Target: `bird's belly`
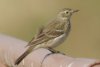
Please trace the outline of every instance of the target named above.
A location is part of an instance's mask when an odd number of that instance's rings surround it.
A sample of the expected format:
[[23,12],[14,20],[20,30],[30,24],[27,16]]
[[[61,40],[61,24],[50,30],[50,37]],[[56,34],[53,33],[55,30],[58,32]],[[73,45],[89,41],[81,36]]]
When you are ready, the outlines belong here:
[[65,35],[67,34],[64,34],[50,41],[48,41],[47,45],[46,43],[47,47],[52,47],[53,48],[61,44],[62,43],[63,43],[67,36]]
[[55,38],[55,39],[50,40],[47,42],[37,45],[34,49],[41,48],[49,48],[47,47],[53,48],[60,45],[62,43],[63,43],[67,36],[68,35],[64,34],[60,36]]

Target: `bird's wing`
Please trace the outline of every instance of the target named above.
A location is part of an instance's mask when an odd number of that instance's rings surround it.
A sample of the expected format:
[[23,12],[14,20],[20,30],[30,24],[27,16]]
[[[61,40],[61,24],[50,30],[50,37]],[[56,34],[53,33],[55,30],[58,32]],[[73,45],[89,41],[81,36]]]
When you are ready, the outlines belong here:
[[[44,34],[42,34],[43,33],[44,26],[42,26],[38,29],[37,34],[31,39],[31,41],[29,41],[29,43],[25,46],[26,47],[32,44],[31,44],[34,41],[34,39],[38,38]],[[41,35],[42,34],[42,35]]]
[[63,34],[64,32],[65,27],[66,23],[67,22],[63,22],[55,20],[54,21],[48,24],[44,30],[45,35],[49,36],[50,37],[57,37]]
[[39,38],[39,34],[40,36],[43,32],[44,28],[44,26],[41,26],[38,30],[36,34],[35,38]]
[[64,34],[64,27],[65,23],[56,21],[55,21],[51,23],[46,26],[42,31],[42,33],[41,33],[37,36],[38,37],[30,41],[31,42],[27,45],[29,46],[35,46],[42,43],[46,42],[59,36],[63,34]]

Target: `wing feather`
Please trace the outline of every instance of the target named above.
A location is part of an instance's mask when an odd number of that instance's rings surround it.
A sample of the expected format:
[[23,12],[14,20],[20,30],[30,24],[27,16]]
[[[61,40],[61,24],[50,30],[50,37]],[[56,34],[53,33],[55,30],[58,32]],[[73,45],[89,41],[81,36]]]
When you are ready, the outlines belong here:
[[40,29],[41,33],[40,33],[36,36],[37,37],[33,39],[29,42],[28,46],[35,46],[44,42],[46,42],[59,36],[63,34],[64,34],[64,28],[65,22],[55,21],[51,21],[53,22],[49,23],[46,27],[41,30]]

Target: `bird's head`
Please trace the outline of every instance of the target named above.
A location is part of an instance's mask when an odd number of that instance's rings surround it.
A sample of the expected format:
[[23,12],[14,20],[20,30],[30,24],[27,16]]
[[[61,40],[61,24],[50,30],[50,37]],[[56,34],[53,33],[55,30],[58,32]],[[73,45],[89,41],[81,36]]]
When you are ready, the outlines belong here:
[[80,10],[74,10],[69,8],[65,8],[58,13],[58,17],[61,18],[70,19],[71,16],[75,13],[79,11]]

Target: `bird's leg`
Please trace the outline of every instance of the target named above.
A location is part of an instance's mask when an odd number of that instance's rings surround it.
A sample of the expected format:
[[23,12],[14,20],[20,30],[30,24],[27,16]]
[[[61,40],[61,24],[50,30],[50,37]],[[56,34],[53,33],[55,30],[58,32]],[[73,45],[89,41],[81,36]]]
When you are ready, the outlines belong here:
[[42,65],[45,59],[49,56],[53,54],[59,53],[64,55],[66,54],[59,52],[61,51],[57,51],[52,48],[49,47],[48,50],[52,52],[48,54],[43,58],[43,59],[41,63],[41,67],[42,67]]
[[65,54],[59,51],[55,50],[54,49],[49,47],[48,50],[52,52],[52,54],[59,53],[65,55]]
[[49,47],[49,48],[47,49],[53,53],[61,53],[58,51],[54,50],[54,49]]

